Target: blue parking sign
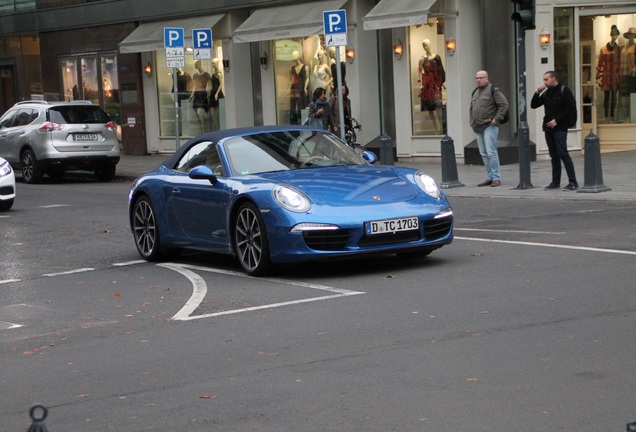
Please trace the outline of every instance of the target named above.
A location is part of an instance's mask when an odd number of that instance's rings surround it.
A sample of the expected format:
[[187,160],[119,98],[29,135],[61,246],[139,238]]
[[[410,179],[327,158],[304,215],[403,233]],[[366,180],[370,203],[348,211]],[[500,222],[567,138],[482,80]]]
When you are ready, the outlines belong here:
[[347,32],[346,11],[344,10],[323,11],[324,34],[329,35],[345,33]]
[[323,19],[325,39],[325,45],[328,47],[342,46],[347,45],[347,29],[346,10],[333,10],[323,12]]
[[164,45],[166,48],[171,47],[184,47],[184,28],[164,28]]
[[212,33],[211,29],[207,28],[205,29],[192,29],[193,47],[195,49],[212,49]]

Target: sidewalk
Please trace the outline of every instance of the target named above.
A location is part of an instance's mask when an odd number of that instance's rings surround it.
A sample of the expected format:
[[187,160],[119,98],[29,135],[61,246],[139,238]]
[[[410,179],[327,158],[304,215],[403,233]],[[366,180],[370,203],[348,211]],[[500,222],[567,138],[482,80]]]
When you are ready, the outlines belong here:
[[[498,187],[477,187],[477,184],[485,179],[485,168],[481,165],[463,165],[459,159],[457,165],[458,181],[465,186],[443,189],[447,196],[452,197],[548,198],[569,200],[636,201],[636,151],[631,152],[607,153],[601,155],[603,185],[611,189],[610,191],[591,193],[564,191],[560,189],[547,191],[543,189],[551,181],[551,161],[547,160],[531,162],[530,171],[530,183],[534,188],[516,189],[520,182],[519,164],[501,165],[502,185]],[[117,168],[116,178],[131,180],[144,173],[152,170],[171,155],[131,156],[123,154]],[[421,169],[435,178],[438,183],[442,183],[442,166],[439,162],[415,163],[396,162],[396,165],[408,166]],[[585,158],[577,152],[571,152],[579,185],[584,189],[585,181]],[[563,169],[562,178],[562,187],[568,183]]]

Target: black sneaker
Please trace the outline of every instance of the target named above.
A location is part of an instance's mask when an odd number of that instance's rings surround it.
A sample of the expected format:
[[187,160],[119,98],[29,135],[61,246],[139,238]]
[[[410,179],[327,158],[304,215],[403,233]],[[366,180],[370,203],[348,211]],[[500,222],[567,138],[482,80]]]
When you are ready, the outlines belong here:
[[550,183],[549,185],[544,188],[544,190],[555,189],[559,189],[560,187],[560,185],[555,183]]
[[578,183],[574,182],[570,182],[563,190],[566,190],[573,191],[579,188]]

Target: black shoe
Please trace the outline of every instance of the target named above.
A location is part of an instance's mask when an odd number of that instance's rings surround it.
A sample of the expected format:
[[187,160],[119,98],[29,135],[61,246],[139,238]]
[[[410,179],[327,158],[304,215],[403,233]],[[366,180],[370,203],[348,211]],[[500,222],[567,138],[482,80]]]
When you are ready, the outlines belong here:
[[549,185],[544,188],[544,190],[555,189],[559,189],[560,187],[560,185],[555,183],[550,183]]
[[477,185],[478,187],[491,186],[493,182],[493,180],[485,180]]
[[574,182],[570,182],[563,190],[567,190],[572,191],[577,190],[579,186],[578,187],[578,183]]

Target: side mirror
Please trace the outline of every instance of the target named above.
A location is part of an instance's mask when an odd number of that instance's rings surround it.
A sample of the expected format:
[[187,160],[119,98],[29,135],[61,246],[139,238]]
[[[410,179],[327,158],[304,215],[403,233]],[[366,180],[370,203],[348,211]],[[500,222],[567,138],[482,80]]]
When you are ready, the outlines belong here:
[[372,152],[367,150],[365,150],[362,155],[363,159],[369,164],[372,165],[376,163],[378,159],[376,155]]
[[215,184],[217,182],[217,178],[212,170],[209,166],[205,165],[199,165],[192,169],[188,174],[189,178],[197,180],[208,180],[211,184]]

